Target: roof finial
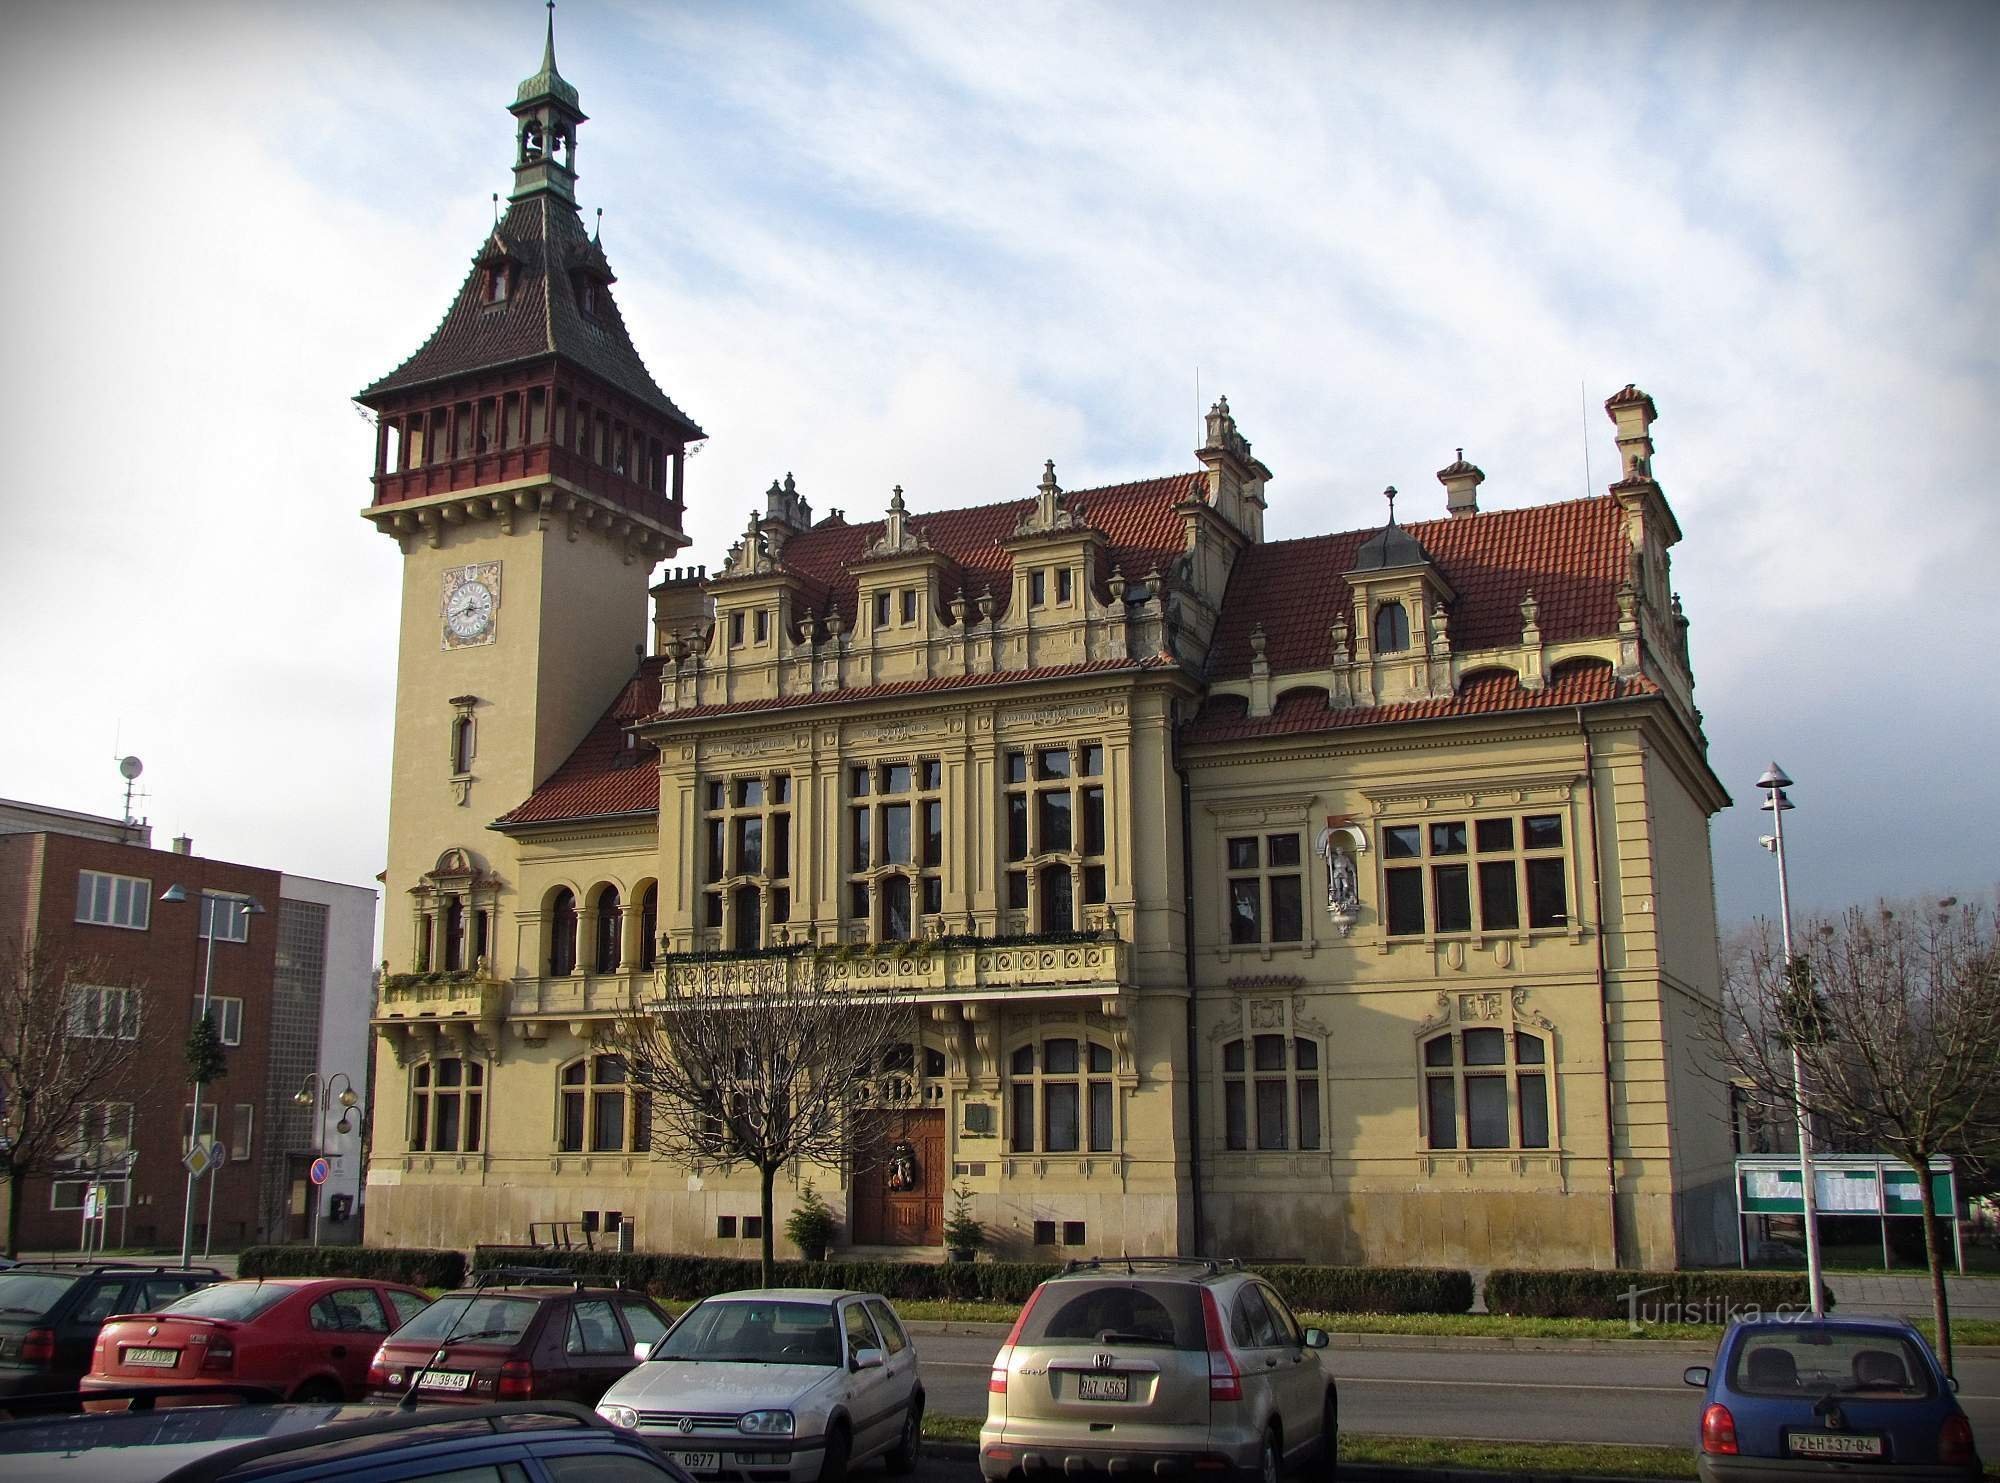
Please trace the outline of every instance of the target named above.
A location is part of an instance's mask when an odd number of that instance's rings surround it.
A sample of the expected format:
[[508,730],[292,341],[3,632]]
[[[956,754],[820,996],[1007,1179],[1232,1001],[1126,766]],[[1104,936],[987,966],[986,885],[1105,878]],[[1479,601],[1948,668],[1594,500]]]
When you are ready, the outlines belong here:
[[498,205],[499,197],[497,192],[493,192],[492,196],[494,223],[496,232],[499,225],[500,219],[500,214]]
[[[601,245],[601,237],[602,219],[604,212],[601,206],[596,209],[596,228],[592,239],[594,245]],[[553,0],[549,3],[553,6]]]
[[1394,507],[1398,492],[1394,485],[1385,487],[1384,495],[1389,505],[1389,512],[1388,523],[1392,525],[1396,524]]
[[552,73],[556,71],[553,35],[553,19],[555,7],[555,0],[546,0],[548,12],[547,31],[543,64],[544,70]]

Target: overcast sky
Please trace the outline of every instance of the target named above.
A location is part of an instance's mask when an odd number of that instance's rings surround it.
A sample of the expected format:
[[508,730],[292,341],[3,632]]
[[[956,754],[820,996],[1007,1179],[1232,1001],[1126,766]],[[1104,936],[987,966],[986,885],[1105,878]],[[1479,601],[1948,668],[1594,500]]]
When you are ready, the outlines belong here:
[[[1524,506],[1603,488],[1616,462],[1602,399],[1631,380],[1659,402],[1656,469],[1687,537],[1673,553],[1715,769],[1737,800],[1712,826],[1723,921],[1772,911],[1777,890],[1751,783],[1773,756],[1798,780],[1788,827],[1795,900],[1806,906],[1996,885],[1996,474],[1988,467],[2000,291],[1994,5],[649,5],[567,0],[558,15],[558,60],[590,115],[577,154],[586,219],[600,206],[624,316],[658,381],[712,436],[688,472],[689,559],[716,564],[766,484],[791,469],[815,507],[873,519],[897,482],[918,509],[1026,496],[1050,457],[1068,488],[1191,469],[1201,400],[1223,391],[1275,476],[1268,532],[1278,538],[1379,524],[1385,483],[1404,489],[1406,518],[1443,513],[1435,473],[1460,445],[1486,472],[1483,506]],[[511,182],[511,97],[541,56],[539,4],[118,5],[76,2],[8,8],[13,264],[5,289],[10,460],[0,532],[0,795],[116,814],[119,753],[138,753],[157,843],[186,831],[202,853],[361,884],[383,866],[400,556],[364,520],[373,433],[350,396],[413,351],[446,309]]]

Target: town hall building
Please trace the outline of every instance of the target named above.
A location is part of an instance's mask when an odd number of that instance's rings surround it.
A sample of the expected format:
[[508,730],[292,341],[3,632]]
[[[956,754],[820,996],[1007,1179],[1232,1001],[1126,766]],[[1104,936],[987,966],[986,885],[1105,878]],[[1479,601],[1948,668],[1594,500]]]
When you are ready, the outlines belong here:
[[1704,1069],[1698,1025],[1720,991],[1708,819],[1729,801],[1708,764],[1669,553],[1681,534],[1654,469],[1654,400],[1629,384],[1606,400],[1619,477],[1599,496],[1520,508],[1481,509],[1482,470],[1458,454],[1430,496],[1393,494],[1352,530],[1272,541],[1264,527],[1277,482],[1225,399],[1209,408],[1188,466],[1130,484],[1068,490],[1054,465],[1022,470],[1020,499],[972,508],[813,512],[811,478],[787,474],[752,504],[728,553],[682,561],[685,501],[741,499],[742,492],[688,489],[687,454],[707,434],[652,380],[616,303],[611,265],[576,206],[579,93],[557,70],[553,43],[514,101],[515,189],[440,325],[408,360],[359,395],[379,427],[369,520],[400,548],[404,577],[367,1239],[410,1247],[522,1241],[551,1222],[663,1251],[752,1254],[761,1224],[757,1177],[659,1150],[612,1040],[619,1021],[661,991],[739,992],[795,971],[910,999],[918,1026],[879,1117],[915,1157],[914,1178],[806,1167],[779,1181],[779,1220],[811,1178],[841,1220],[836,1248],[939,1248],[947,1189],[964,1185],[1003,1258],[1188,1252],[1326,1263],[1670,1267],[1722,1259],[1733,1241],[1726,1097]]

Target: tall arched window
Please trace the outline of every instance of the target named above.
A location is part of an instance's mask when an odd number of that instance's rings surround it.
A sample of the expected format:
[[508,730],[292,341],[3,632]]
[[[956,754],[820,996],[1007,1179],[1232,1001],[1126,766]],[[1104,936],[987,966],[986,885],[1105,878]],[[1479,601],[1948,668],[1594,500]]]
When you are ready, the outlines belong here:
[[580,1058],[560,1071],[558,1149],[564,1153],[643,1151],[649,1135],[644,1094],[629,1086],[625,1060],[619,1055],[601,1054]]
[[549,937],[548,971],[551,976],[567,976],[575,971],[577,959],[577,936],[578,916],[575,897],[568,888],[559,888],[551,899],[549,915]]
[[761,914],[762,892],[755,886],[741,886],[733,892],[732,902],[734,923],[733,946],[735,951],[744,952],[755,951],[761,944]]
[[459,716],[452,723],[451,746],[452,769],[455,776],[464,776],[471,772],[473,752],[473,722],[470,716]]
[[600,890],[596,904],[594,970],[601,973],[616,972],[621,960],[621,934],[622,922],[620,893],[615,885],[606,885]]
[[457,896],[446,897],[442,917],[443,939],[443,968],[448,971],[456,971],[465,968],[466,917],[463,899]]
[[1109,1152],[1113,1148],[1114,1090],[1112,1079],[1113,1056],[1108,1045],[1067,1038],[1054,1038],[1017,1047],[1010,1058],[1008,1091],[1010,1150],[1017,1153]]
[[641,898],[639,965],[643,970],[651,970],[655,966],[657,954],[658,918],[658,887],[656,882],[647,886]]
[[1551,1145],[1546,1043],[1542,1037],[1525,1032],[1483,1027],[1440,1033],[1423,1043],[1427,1143],[1431,1149],[1547,1148]]
[[1376,610],[1373,628],[1373,646],[1378,653],[1393,653],[1407,650],[1410,646],[1410,627],[1408,614],[1400,602],[1386,602]]
[[420,1063],[412,1069],[409,1149],[413,1151],[448,1152],[476,1152],[480,1148],[483,1117],[483,1068],[477,1060],[449,1057]]
[[1066,865],[1048,865],[1039,872],[1039,905],[1038,930],[1047,933],[1071,932],[1076,929],[1072,870]]
[[1322,1147],[1319,1048],[1310,1038],[1266,1034],[1227,1042],[1223,1048],[1225,1146],[1232,1150],[1316,1150]]

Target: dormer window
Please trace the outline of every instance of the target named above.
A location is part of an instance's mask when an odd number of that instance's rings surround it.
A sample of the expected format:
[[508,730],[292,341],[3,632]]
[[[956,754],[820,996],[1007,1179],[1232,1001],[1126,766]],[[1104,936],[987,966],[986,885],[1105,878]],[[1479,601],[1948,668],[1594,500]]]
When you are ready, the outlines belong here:
[[874,594],[873,601],[873,626],[877,629],[887,628],[891,621],[891,592],[881,591]]
[[1377,608],[1373,629],[1373,644],[1376,651],[1384,654],[1406,651],[1410,646],[1410,626],[1407,612],[1400,602],[1388,602]]
[[592,280],[584,279],[579,287],[579,306],[586,315],[595,315],[597,311],[598,295],[598,287]]
[[915,590],[906,588],[901,590],[901,621],[903,625],[913,625],[917,618],[917,595]]
[[512,276],[512,264],[502,262],[489,265],[484,271],[482,285],[482,299],[484,303],[491,304],[504,303],[509,296]]
[[734,648],[741,647],[744,642],[744,614],[740,611],[729,614],[729,647]]
[[1057,604],[1068,605],[1073,599],[1073,575],[1070,569],[1062,568],[1057,570]]
[[768,642],[769,634],[769,610],[760,608],[755,613],[755,643],[760,646]]
[[1037,568],[1029,573],[1029,607],[1042,607],[1046,601],[1046,572]]

